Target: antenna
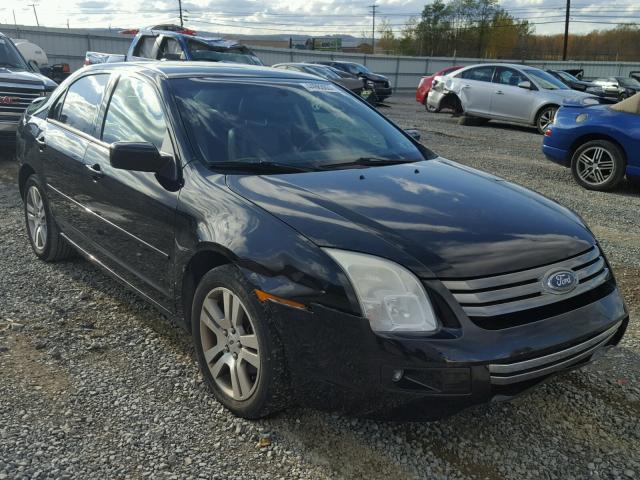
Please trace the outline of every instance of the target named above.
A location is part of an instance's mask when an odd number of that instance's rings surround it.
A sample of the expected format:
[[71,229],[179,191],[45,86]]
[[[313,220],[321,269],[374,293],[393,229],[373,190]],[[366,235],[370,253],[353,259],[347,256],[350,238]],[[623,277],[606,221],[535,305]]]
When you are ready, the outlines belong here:
[[28,4],[28,6],[32,6],[36,22],[36,23],[38,27],[40,26],[39,23],[36,8],[37,4],[31,3],[33,4]]

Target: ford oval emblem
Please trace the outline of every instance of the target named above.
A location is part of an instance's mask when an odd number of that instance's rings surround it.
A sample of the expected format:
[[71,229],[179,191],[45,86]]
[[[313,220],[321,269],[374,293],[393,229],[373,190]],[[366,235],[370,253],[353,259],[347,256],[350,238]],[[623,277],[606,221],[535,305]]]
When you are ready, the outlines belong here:
[[578,280],[575,273],[570,270],[556,270],[546,274],[543,281],[544,288],[551,293],[560,294],[569,292],[576,288],[578,284]]

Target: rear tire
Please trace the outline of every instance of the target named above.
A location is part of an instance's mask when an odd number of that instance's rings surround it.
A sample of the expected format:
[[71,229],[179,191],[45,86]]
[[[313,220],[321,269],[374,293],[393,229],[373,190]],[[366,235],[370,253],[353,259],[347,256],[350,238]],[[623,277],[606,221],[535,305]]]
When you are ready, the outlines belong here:
[[617,187],[623,179],[625,175],[626,165],[625,155],[617,145],[607,140],[594,140],[585,143],[577,149],[572,157],[571,164],[571,168],[574,179],[580,185],[586,189],[598,191],[609,191]]
[[251,286],[237,268],[231,264],[215,268],[204,275],[196,290],[192,306],[192,332],[197,357],[205,382],[218,400],[235,415],[248,419],[258,419],[286,408],[290,402],[290,384],[284,349],[273,323],[269,305],[259,302]]
[[27,234],[34,253],[41,259],[48,262],[57,262],[71,257],[75,252],[69,243],[61,236],[60,231],[51,212],[44,186],[38,177],[34,174],[27,178],[24,187],[24,211]]

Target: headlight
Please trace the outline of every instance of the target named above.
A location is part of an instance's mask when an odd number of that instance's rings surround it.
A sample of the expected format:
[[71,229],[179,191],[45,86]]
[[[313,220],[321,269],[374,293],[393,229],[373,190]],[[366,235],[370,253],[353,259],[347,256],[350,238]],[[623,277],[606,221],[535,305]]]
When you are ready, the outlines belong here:
[[582,123],[586,121],[589,117],[590,116],[586,113],[582,113],[576,116],[576,123]]
[[349,279],[357,295],[364,316],[369,319],[372,330],[376,332],[431,332],[437,329],[438,325],[432,306],[421,283],[410,271],[391,261],[370,255],[334,249],[324,249],[341,267]]

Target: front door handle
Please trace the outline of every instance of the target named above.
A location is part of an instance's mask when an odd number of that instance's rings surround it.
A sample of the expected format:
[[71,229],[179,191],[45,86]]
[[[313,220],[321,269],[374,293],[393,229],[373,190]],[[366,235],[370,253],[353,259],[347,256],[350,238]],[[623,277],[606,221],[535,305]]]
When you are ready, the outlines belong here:
[[497,90],[495,93],[499,95],[503,95],[504,94],[502,90]]
[[100,165],[98,164],[94,164],[92,165],[85,165],[86,167],[90,172],[90,174],[94,180],[97,180],[103,177],[104,177],[104,173],[101,169]]
[[467,89],[471,88],[471,85],[467,84],[466,84],[462,86],[462,89]]
[[43,151],[46,147],[46,142],[44,136],[38,136],[40,137],[36,137],[35,140],[37,144],[40,151]]

